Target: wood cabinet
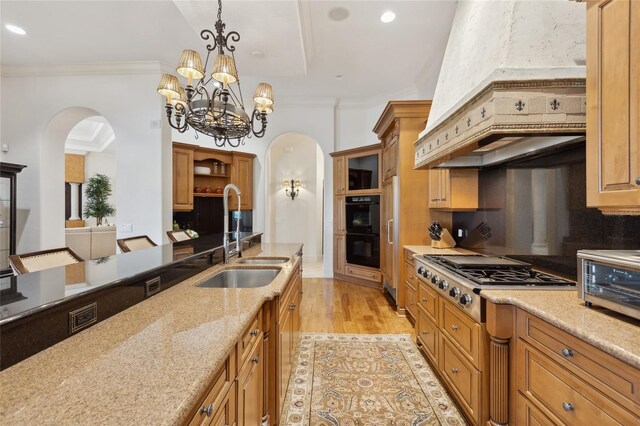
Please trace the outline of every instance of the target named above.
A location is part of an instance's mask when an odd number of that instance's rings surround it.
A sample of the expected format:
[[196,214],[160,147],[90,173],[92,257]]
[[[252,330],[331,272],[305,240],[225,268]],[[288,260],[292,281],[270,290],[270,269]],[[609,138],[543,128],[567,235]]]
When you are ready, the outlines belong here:
[[[231,174],[231,183],[235,184],[241,190],[241,210],[253,210],[253,163],[255,155],[251,154],[234,153],[232,157]],[[237,206],[237,195],[232,190],[230,197],[230,206]]]
[[282,411],[291,372],[295,360],[294,358],[297,348],[299,339],[300,317],[301,285],[301,271],[299,269],[292,274],[294,278],[291,281],[280,300],[278,325],[279,347],[279,352],[277,360],[278,368],[277,378],[278,414]]
[[640,25],[640,2],[627,0],[601,0],[587,2],[587,139],[586,146],[587,164],[587,206],[597,207],[607,214],[640,214]]
[[257,340],[245,364],[238,374],[237,389],[237,421],[239,425],[254,426],[259,426],[262,424],[263,410],[263,379],[264,373],[263,340],[261,335]]
[[471,169],[429,169],[429,208],[452,210],[474,210],[478,208],[478,171]]
[[[347,244],[346,230],[347,222],[345,201],[347,196],[362,196],[381,195],[381,152],[379,143],[354,149],[331,153],[333,160],[333,190],[333,266],[334,278],[351,282],[379,287],[381,282],[380,269],[366,266],[348,264],[346,258]],[[355,190],[353,188],[363,183],[373,188]],[[357,167],[357,161],[361,161],[362,168]],[[353,167],[350,173],[349,167],[350,160]]]
[[[232,151],[227,151],[204,148],[189,144],[173,143],[173,211],[190,211],[194,209],[194,197],[223,197],[221,190],[229,183],[235,184],[241,190],[241,210],[253,210],[253,161],[256,155]],[[234,192],[230,192],[229,205],[231,209],[237,209],[237,197]]]
[[417,309],[418,301],[418,285],[419,281],[415,276],[415,265],[414,260],[410,251],[405,250],[404,259],[405,277],[405,281],[404,283],[407,296],[407,307],[406,305],[407,312],[415,324],[418,318],[418,313]]
[[347,180],[346,175],[347,177],[346,161],[345,156],[335,156],[333,159],[333,175],[334,195],[345,194],[346,190]]
[[194,166],[193,162],[194,154],[194,150],[189,147],[182,147],[174,145],[172,159],[173,163],[173,211],[189,211],[193,209],[194,172]]
[[617,425],[640,424],[640,375],[637,369],[604,352],[588,343],[527,312],[510,305],[496,304],[487,301],[487,328],[491,336],[490,363],[491,367],[490,400],[491,424],[546,425],[556,424],[571,425]]
[[381,266],[384,288],[388,290],[395,300],[399,314],[404,314],[408,301],[408,288],[405,284],[406,280],[401,247],[408,245],[422,245],[430,243],[427,231],[431,218],[427,199],[429,175],[427,170],[414,170],[414,142],[418,139],[419,133],[423,130],[430,111],[431,101],[392,101],[388,103],[373,129],[382,142],[383,158],[383,181],[381,219]]

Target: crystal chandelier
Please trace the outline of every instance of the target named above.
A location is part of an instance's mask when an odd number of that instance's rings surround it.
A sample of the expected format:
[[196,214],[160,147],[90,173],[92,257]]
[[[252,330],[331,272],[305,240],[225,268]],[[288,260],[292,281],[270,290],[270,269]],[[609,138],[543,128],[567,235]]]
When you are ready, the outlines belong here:
[[[232,147],[238,147],[246,136],[254,135],[259,138],[264,136],[267,124],[267,114],[273,112],[274,105],[271,84],[259,83],[254,94],[255,107],[250,117],[246,114],[234,58],[235,45],[231,44],[239,41],[240,35],[235,31],[224,34],[226,24],[221,21],[222,1],[218,0],[218,13],[215,25],[216,34],[206,29],[201,31],[200,35],[204,41],[212,40],[206,47],[207,51],[204,68],[199,53],[192,50],[183,50],[176,72],[187,79],[187,85],[183,88],[176,76],[169,74],[163,75],[157,89],[158,93],[166,97],[165,109],[170,126],[182,133],[191,127],[199,132],[213,137],[216,145],[223,148],[227,143]],[[206,79],[206,69],[211,53],[218,50],[210,77]]]

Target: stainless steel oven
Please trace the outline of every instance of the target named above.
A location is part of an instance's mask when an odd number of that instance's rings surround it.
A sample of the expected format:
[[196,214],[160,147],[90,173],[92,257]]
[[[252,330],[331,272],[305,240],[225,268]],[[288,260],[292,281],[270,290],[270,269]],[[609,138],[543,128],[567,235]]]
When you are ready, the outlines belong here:
[[577,252],[578,262],[578,287],[579,297],[584,300],[586,306],[599,305],[635,318],[640,320],[640,250],[582,250]]

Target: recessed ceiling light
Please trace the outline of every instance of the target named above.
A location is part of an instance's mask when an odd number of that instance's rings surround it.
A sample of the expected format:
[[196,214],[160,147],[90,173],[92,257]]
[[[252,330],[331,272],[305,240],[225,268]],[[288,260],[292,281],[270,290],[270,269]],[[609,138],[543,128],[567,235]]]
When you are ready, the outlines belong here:
[[390,11],[386,11],[381,15],[380,20],[384,23],[389,23],[395,20],[396,16],[394,12]]
[[22,28],[11,24],[6,24],[5,27],[8,30],[16,34],[22,35],[26,35],[26,31]]
[[339,80],[343,79],[343,75],[342,74],[338,74],[334,76],[336,77],[335,78]]
[[346,8],[340,7],[336,7],[329,10],[328,15],[330,19],[337,22],[346,20],[349,16],[349,12]]

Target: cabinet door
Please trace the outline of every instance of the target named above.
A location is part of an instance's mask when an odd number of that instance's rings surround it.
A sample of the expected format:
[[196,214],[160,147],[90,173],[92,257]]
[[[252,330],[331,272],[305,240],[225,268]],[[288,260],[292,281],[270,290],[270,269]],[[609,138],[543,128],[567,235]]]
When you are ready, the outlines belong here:
[[334,183],[334,195],[344,194],[346,190],[346,166],[345,157],[341,156],[342,157],[336,157],[333,159],[334,165],[333,175]]
[[334,234],[344,235],[346,231],[345,214],[345,196],[335,196],[334,199]]
[[230,426],[236,424],[236,387],[235,382],[228,392],[222,404],[214,414],[212,419],[209,425],[214,426]]
[[608,0],[588,3],[587,12],[587,205],[605,210],[640,210],[640,27],[640,5],[638,1],[620,0]]
[[249,357],[248,361],[238,375],[238,394],[237,405],[238,409],[237,414],[238,426],[260,426],[262,422],[263,384],[263,373],[264,369],[263,350],[263,340],[260,338]]
[[280,404],[279,411],[281,412],[285,398],[291,371],[291,360],[292,356],[291,352],[292,344],[292,335],[293,317],[290,310],[286,308],[284,318],[279,325],[279,330],[280,340],[278,361],[280,368],[280,375],[279,379],[280,383],[279,389],[280,397]]
[[440,194],[441,188],[440,184],[441,174],[441,169],[430,169],[428,173],[429,185],[429,208],[436,208],[440,207]]
[[417,295],[415,289],[410,286],[405,282],[406,300],[406,309],[410,316],[415,320],[417,316],[416,303]]
[[193,150],[173,147],[173,210],[180,211],[189,211],[193,209],[193,198],[194,180],[193,167],[194,155]]
[[383,172],[384,170],[383,178],[385,181],[390,178],[397,175],[398,146],[398,139],[395,137],[385,149],[384,148],[382,161],[383,165]]
[[394,262],[393,241],[393,222],[394,218],[393,211],[394,193],[393,180],[388,180],[383,185],[382,208],[381,216],[382,218],[381,226],[382,266],[382,272],[386,280],[392,283],[394,289],[396,285],[393,281]]
[[346,262],[346,237],[343,235],[334,235],[334,273],[345,274]]
[[[253,207],[253,157],[237,156],[234,155],[232,166],[232,177],[231,182],[237,186],[241,192],[241,210],[251,210]],[[230,204],[234,209],[237,205],[237,197],[234,191],[230,191]]]

